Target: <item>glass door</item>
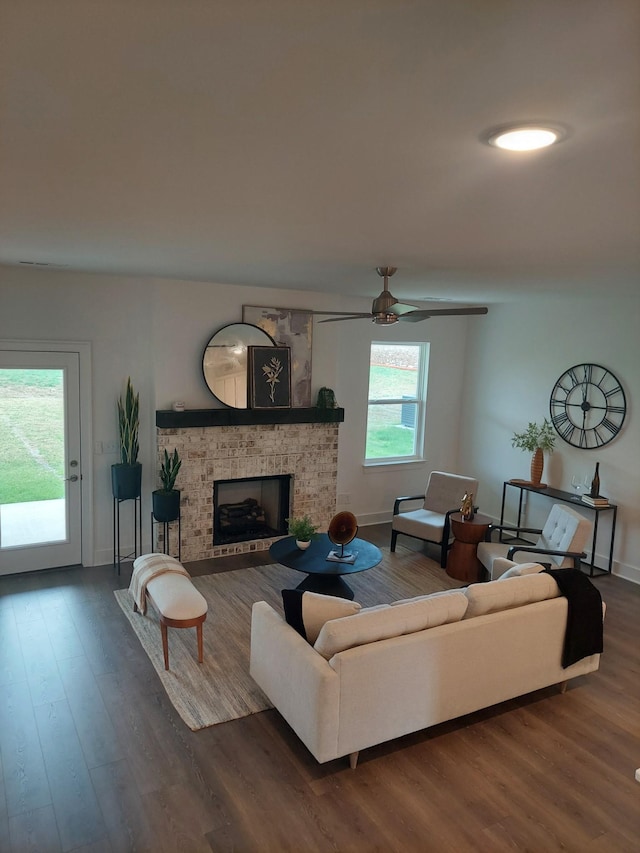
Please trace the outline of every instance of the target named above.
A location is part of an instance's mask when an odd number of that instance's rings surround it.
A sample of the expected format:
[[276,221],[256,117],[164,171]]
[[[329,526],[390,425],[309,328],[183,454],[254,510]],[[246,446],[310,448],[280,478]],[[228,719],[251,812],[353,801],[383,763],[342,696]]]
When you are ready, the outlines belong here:
[[2,350],[0,354],[0,528],[0,575],[81,563],[81,499],[79,353]]

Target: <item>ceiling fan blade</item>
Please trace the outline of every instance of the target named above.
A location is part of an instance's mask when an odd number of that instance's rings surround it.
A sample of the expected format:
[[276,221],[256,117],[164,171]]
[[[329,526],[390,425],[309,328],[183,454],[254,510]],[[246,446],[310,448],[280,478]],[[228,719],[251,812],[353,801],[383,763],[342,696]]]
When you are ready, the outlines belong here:
[[403,321],[416,322],[439,316],[457,316],[484,315],[488,313],[487,307],[472,307],[470,308],[430,309],[421,309],[400,315],[399,319]]
[[[317,321],[320,323],[338,322],[344,320],[362,319],[363,318],[371,319],[372,315],[369,313],[358,313],[360,314],[344,315],[338,316],[323,320]],[[337,312],[331,312],[334,313],[339,313]]]
[[326,315],[347,316],[359,316],[359,314],[353,314],[349,312],[343,311],[317,310],[307,309],[299,309],[305,311],[314,315],[321,315],[328,316]]
[[396,302],[387,309],[388,313],[391,313],[400,316],[409,312],[413,312],[417,310],[416,306]]

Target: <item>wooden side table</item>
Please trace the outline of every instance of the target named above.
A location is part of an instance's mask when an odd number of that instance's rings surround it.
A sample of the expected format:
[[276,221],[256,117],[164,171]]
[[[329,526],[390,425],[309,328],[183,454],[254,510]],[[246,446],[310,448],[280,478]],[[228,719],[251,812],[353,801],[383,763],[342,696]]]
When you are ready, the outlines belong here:
[[476,513],[471,521],[465,521],[461,513],[455,513],[450,516],[451,530],[454,537],[454,541],[448,553],[446,571],[449,576],[457,580],[473,583],[483,581],[484,568],[476,556],[478,543],[482,541],[492,521],[490,517]]

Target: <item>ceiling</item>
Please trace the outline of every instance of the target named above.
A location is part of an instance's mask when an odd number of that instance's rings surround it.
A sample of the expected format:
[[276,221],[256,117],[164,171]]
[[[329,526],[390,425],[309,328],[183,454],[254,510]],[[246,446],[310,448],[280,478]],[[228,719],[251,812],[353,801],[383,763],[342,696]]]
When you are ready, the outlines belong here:
[[[640,267],[640,4],[635,0],[171,0],[0,0],[0,264],[30,262],[84,271],[157,276],[372,296],[381,290],[376,265],[398,266],[391,288],[398,298],[494,302],[529,294],[637,294]],[[491,126],[520,119],[548,119],[570,126],[569,139],[539,153],[511,154],[480,143],[480,134]]]

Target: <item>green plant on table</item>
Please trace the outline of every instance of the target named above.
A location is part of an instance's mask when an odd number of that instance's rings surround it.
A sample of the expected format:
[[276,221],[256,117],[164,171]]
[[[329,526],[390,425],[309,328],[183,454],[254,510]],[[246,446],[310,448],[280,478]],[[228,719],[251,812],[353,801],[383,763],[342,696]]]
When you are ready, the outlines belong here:
[[534,422],[530,422],[526,430],[520,433],[514,433],[512,440],[512,446],[522,450],[534,452],[538,449],[549,452],[553,452],[556,436],[555,432],[550,421],[545,418],[541,425]]
[[289,535],[293,536],[297,541],[310,541],[316,537],[319,526],[314,524],[311,518],[306,514],[297,518],[293,517],[287,519]]

